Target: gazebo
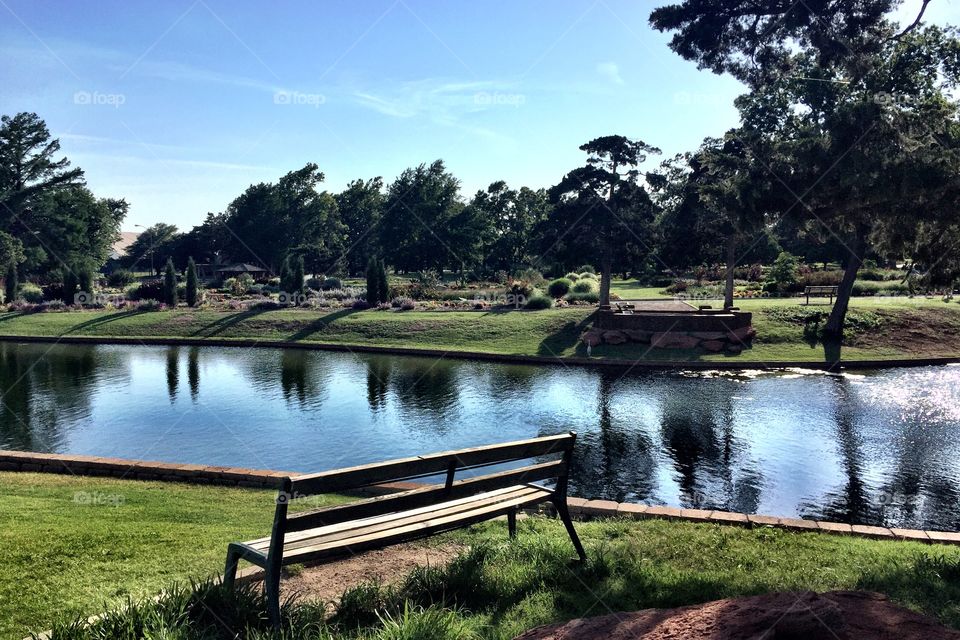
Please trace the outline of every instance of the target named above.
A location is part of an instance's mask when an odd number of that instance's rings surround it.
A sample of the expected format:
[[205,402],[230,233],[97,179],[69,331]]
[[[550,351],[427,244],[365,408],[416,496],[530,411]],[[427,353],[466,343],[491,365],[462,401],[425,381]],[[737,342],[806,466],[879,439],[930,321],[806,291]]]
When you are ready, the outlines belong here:
[[246,263],[239,263],[225,266],[216,271],[222,279],[233,277],[238,277],[244,274],[248,274],[252,277],[254,281],[263,281],[269,278],[269,272],[265,269]]

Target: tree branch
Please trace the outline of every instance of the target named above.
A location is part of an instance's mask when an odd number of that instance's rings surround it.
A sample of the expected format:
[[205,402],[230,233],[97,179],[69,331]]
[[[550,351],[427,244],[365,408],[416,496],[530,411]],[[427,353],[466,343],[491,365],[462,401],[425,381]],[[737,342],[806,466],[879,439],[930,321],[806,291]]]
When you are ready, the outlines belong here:
[[898,40],[913,30],[919,25],[928,6],[931,0],[923,0],[922,5],[915,20],[908,26],[898,34],[894,36],[891,40]]

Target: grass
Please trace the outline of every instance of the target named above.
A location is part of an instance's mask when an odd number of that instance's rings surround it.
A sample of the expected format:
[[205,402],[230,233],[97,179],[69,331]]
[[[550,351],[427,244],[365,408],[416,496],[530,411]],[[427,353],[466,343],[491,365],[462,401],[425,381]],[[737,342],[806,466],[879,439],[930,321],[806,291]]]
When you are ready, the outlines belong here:
[[[234,596],[204,581],[191,585],[184,578],[217,571],[226,539],[262,531],[265,492],[124,481],[7,474],[0,512],[14,532],[5,531],[4,549],[14,549],[14,564],[4,566],[0,619],[6,621],[0,636],[8,639],[59,620],[53,640],[131,639],[321,638],[412,639],[511,638],[530,627],[573,618],[653,607],[672,607],[729,597],[775,591],[861,589],[884,592],[894,600],[960,629],[960,548],[786,531],[660,521],[600,520],[576,525],[589,554],[586,565],[572,563],[573,549],[559,522],[544,517],[520,520],[517,540],[507,540],[504,522],[486,523],[447,537],[470,547],[447,567],[417,568],[397,585],[353,585],[345,593],[333,617],[327,620],[322,605],[301,600],[286,604],[284,634],[269,633],[263,599],[257,590],[243,587]],[[158,603],[145,599],[117,608],[93,625],[84,625],[61,614],[91,615],[102,611],[101,601],[128,594],[146,596],[181,579]],[[109,511],[90,511],[70,500],[75,491],[116,491],[129,498]]]
[[80,477],[46,474],[0,472],[0,544],[5,560],[0,566],[0,638],[22,638],[28,630],[47,629],[59,615],[88,615],[105,603],[116,604],[126,598],[149,595],[191,575],[206,575],[222,569],[227,542],[262,536],[271,529],[275,492],[181,484]]
[[[288,310],[229,312],[183,309],[167,312],[94,311],[30,314],[0,313],[0,336],[67,336],[145,338],[183,338],[216,340],[255,339],[265,344],[275,341],[431,349],[447,352],[478,352],[494,354],[560,357],[587,355],[579,337],[590,321],[591,309],[583,307],[532,311],[476,312],[472,311],[432,311],[392,312],[344,310],[325,312]],[[960,305],[935,299],[868,297],[851,300],[851,325],[842,357],[848,360],[924,357],[952,357],[960,355]],[[723,360],[760,361],[791,360],[816,362],[825,360],[824,348],[814,340],[816,327],[807,327],[810,311],[828,311],[828,305],[802,306],[800,298],[740,300],[742,310],[753,311],[758,337],[752,348],[735,357],[691,351],[650,349],[647,345],[633,344],[595,347],[592,356],[644,360],[719,361]],[[878,321],[868,328],[860,321],[871,313]]]

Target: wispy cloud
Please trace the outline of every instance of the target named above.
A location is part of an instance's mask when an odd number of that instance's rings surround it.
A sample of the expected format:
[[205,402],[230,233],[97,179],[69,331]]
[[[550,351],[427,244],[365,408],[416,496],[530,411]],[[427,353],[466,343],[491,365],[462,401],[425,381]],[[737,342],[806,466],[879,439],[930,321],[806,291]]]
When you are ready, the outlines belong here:
[[617,85],[621,85],[626,84],[621,76],[618,64],[614,62],[601,62],[596,65],[596,70],[598,74]]

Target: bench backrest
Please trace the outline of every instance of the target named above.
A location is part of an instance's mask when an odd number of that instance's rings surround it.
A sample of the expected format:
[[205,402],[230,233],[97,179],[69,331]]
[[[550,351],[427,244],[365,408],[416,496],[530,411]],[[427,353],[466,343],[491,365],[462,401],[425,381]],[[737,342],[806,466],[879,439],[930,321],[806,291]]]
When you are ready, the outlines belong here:
[[805,289],[805,293],[815,294],[816,293],[834,293],[838,290],[838,286],[807,286]]
[[[292,532],[415,508],[520,484],[552,479],[556,480],[556,491],[565,494],[570,460],[576,437],[574,432],[563,434],[400,459],[284,479],[277,502],[275,526],[283,519],[283,531]],[[444,482],[348,504],[287,515],[287,507],[290,501],[320,494],[355,490],[382,483],[428,478],[444,474]],[[530,459],[532,464],[495,472],[481,473],[485,467]],[[544,457],[554,458],[548,461],[531,460]]]

